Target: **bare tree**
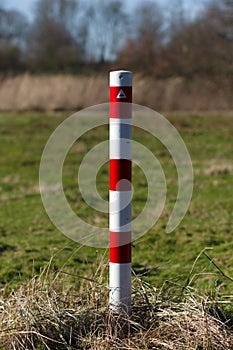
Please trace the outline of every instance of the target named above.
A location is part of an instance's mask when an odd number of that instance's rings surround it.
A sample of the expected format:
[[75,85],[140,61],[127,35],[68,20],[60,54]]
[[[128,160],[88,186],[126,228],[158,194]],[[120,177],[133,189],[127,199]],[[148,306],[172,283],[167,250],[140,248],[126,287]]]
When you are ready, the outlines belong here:
[[170,41],[163,50],[162,54],[162,58],[166,63],[165,75],[184,75],[190,77],[197,75],[214,76],[225,74],[233,73],[232,55],[233,57],[233,0],[214,0],[209,2],[202,12],[200,13],[194,21],[185,23],[170,36]]
[[0,69],[5,71],[10,70],[17,70],[22,69],[23,65],[23,51],[25,47],[25,43],[27,30],[28,26],[28,21],[26,17],[19,12],[14,10],[7,10],[0,7]]
[[88,17],[90,25],[89,30],[88,50],[90,58],[94,60],[102,63],[108,60],[114,59],[117,52],[122,45],[127,34],[127,16],[123,9],[122,1],[118,0],[97,0],[95,4],[91,3],[87,12]]
[[129,66],[130,65],[135,69],[149,73],[155,72],[157,58],[163,42],[163,14],[161,9],[155,2],[148,0],[138,5],[135,9],[132,17],[133,19],[134,33],[131,39],[127,41],[124,47],[119,56],[124,63]]
[[39,23],[43,23],[50,20],[54,20],[71,33],[76,25],[77,15],[77,11],[79,7],[79,4],[77,0],[38,0],[35,6],[36,20]]
[[230,42],[233,42],[233,0],[213,0],[213,1],[209,3],[203,14],[203,18],[208,18],[208,26],[220,37]]
[[154,44],[161,42],[162,35],[163,15],[161,8],[158,4],[151,0],[146,0],[138,5],[135,9],[133,15],[135,35],[138,40],[143,39],[147,37],[150,37]]
[[83,59],[84,53],[84,44],[83,39],[84,33],[78,22],[78,16],[77,12],[78,8],[78,4],[77,0],[38,0],[35,7],[36,11],[35,21],[29,37],[28,54],[28,60],[32,68],[47,70],[66,70],[76,66]]
[[169,12],[168,19],[168,33],[169,37],[171,37],[178,31],[183,27],[186,21],[185,19],[184,6],[183,0],[173,0],[173,1],[169,3],[168,14]]
[[19,45],[25,38],[26,33],[28,26],[28,21],[26,17],[21,13],[19,11],[13,10],[6,10],[2,8],[0,8],[0,43],[1,45],[12,44],[16,45],[17,44]]

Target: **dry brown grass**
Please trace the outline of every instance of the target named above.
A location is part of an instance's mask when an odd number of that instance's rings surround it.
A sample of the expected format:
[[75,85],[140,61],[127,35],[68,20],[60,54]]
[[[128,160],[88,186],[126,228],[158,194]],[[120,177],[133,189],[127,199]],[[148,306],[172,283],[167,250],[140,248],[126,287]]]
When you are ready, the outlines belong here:
[[214,175],[229,174],[233,174],[233,165],[229,160],[221,159],[212,159],[207,165],[204,171],[204,174],[207,175]]
[[[178,350],[184,349],[193,350],[204,349],[209,350],[232,349],[233,337],[230,321],[216,301],[211,301],[206,298],[194,296],[190,290],[178,301],[172,300],[168,292],[168,287],[158,290],[135,277],[133,285],[133,297],[132,316],[128,317],[124,315],[118,316],[112,314],[108,309],[108,288],[102,282],[101,277],[96,281],[86,279],[78,289],[68,288],[64,280],[66,275],[51,273],[49,267],[39,276],[35,277],[16,291],[6,295],[6,291],[2,291],[0,306],[0,346],[4,349],[23,349],[97,349],[167,349]],[[106,272],[106,266],[102,273]]]
[[[100,103],[108,102],[108,72],[103,76],[91,76],[53,75],[35,75],[25,74],[13,77],[3,77],[0,82],[0,111],[55,111],[66,110],[70,111],[77,110]],[[189,80],[182,78],[159,79],[144,77],[134,74],[134,103],[144,105],[155,109],[158,111],[185,111],[189,112],[206,111],[233,111],[232,86],[232,81],[230,78],[225,80],[222,79],[217,81],[198,78]]]

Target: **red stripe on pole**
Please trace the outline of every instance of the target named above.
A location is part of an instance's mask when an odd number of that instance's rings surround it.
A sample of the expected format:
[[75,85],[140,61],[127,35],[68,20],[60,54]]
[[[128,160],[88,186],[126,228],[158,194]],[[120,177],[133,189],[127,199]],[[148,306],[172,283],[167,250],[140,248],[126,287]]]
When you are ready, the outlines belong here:
[[131,103],[132,101],[132,87],[130,86],[121,86],[116,87],[110,87],[110,102],[126,102]]
[[127,119],[132,117],[132,104],[130,103],[112,102],[110,104],[110,118],[114,118]]
[[[132,174],[131,160],[125,159],[110,159],[110,190],[115,191],[119,191],[121,190],[126,191],[131,190]],[[123,180],[128,180],[126,181],[121,181]]]
[[[130,263],[131,261],[131,232],[110,232],[110,262],[115,263]],[[123,244],[126,243],[128,244]]]

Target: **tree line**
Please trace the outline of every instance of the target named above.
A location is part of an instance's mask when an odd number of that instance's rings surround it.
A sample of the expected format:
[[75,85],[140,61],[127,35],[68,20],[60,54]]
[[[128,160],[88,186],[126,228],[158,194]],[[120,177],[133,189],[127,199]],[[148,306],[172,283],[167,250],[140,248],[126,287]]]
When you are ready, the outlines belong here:
[[209,0],[193,18],[184,10],[183,0],[174,0],[170,6],[162,8],[155,1],[145,0],[130,9],[125,8],[121,0],[85,0],[37,0],[34,7],[33,19],[31,20],[17,10],[7,10],[0,4],[0,73],[30,71],[28,72],[57,72],[80,73],[97,72],[107,68],[122,67],[148,75],[159,77],[181,76],[192,77],[197,75],[214,76],[227,76],[233,73],[233,0]]

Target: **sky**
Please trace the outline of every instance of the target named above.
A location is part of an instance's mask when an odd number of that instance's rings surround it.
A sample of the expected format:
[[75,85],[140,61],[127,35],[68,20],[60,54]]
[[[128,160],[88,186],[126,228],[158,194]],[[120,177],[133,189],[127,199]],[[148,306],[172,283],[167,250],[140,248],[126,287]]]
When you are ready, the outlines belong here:
[[[36,1],[36,0],[1,0],[1,3],[3,3],[5,8],[11,9],[15,9],[19,10],[24,13],[31,19],[32,19],[33,8]],[[197,1],[189,0],[183,0],[185,11],[189,13],[190,17],[194,17],[198,10],[204,5],[205,1],[206,0],[195,0]],[[136,4],[144,1],[142,0],[126,0],[125,3],[129,10],[131,8]],[[163,7],[167,7],[165,6],[169,4],[171,5],[173,0],[154,0]],[[81,0],[84,1],[86,0]]]

